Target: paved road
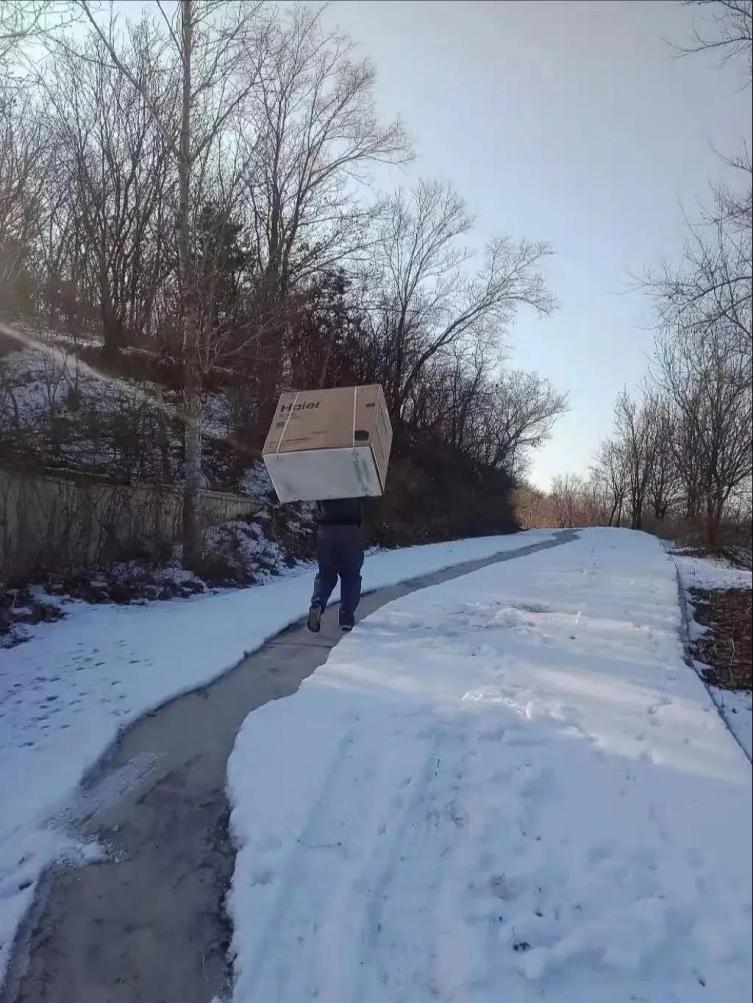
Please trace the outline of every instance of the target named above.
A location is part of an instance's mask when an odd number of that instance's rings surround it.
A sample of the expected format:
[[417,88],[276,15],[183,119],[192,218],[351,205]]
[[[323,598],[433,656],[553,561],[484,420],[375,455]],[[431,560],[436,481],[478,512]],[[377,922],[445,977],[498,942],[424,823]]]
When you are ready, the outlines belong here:
[[[18,940],[0,1003],[207,1003],[228,989],[229,972],[227,958],[230,932],[222,903],[232,875],[234,854],[228,830],[229,809],[225,792],[227,761],[242,722],[249,713],[266,702],[293,694],[303,680],[325,662],[330,650],[340,638],[335,615],[327,613],[320,635],[310,635],[301,623],[286,630],[212,684],[177,699],[134,724],[84,784],[72,827],[78,836],[96,836],[112,849],[108,861],[82,868],[53,867],[40,884],[39,898]],[[410,592],[464,575],[485,566],[565,544],[577,534],[563,531],[556,539],[480,561],[469,562],[364,596],[361,617]]]

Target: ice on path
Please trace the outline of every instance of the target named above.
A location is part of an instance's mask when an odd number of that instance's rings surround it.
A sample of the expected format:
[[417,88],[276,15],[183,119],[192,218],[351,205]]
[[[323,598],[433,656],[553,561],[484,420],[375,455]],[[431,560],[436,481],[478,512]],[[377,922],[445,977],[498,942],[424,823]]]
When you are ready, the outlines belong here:
[[724,727],[698,677],[683,663],[675,568],[656,539],[625,530],[588,530],[581,540],[411,595],[370,616],[291,697],[265,706],[247,717],[229,764],[233,835],[239,848],[229,904],[235,927],[235,1003],[325,1001],[329,1003],[520,1003],[537,1000],[577,1003],[639,1000],[645,1003],[742,1003],[751,997],[750,767]]

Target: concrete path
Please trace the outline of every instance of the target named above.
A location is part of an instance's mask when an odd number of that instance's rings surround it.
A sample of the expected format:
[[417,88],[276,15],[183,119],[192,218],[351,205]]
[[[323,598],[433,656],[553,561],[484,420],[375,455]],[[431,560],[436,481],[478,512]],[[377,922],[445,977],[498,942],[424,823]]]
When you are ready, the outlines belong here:
[[[302,680],[325,662],[330,650],[341,637],[331,610],[319,635],[310,635],[302,623],[292,626],[208,686],[181,697],[135,723],[82,786],[77,808],[72,811],[71,827],[78,836],[96,836],[112,850],[106,862],[82,868],[54,867],[41,883],[37,902],[19,936],[0,1003],[207,1003],[229,991],[228,949],[230,932],[224,910],[224,897],[232,876],[234,854],[227,826],[229,811],[225,790],[227,760],[242,722],[249,713],[266,702],[295,693]],[[565,544],[577,536],[563,531],[557,539],[485,560],[470,562],[364,596],[360,617],[410,592],[461,576],[485,566]]]

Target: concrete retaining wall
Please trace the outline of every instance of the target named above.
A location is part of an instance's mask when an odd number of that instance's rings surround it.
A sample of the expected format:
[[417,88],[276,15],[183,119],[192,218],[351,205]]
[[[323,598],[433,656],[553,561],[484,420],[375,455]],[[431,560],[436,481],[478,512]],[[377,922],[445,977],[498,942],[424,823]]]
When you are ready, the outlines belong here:
[[[181,536],[182,496],[181,488],[141,483],[119,484],[80,473],[63,471],[43,474],[0,468],[0,581],[15,577],[25,577],[37,569],[68,571],[121,559],[163,556]],[[204,491],[200,508],[202,524],[206,526],[249,515],[254,509],[253,499],[225,492]]]

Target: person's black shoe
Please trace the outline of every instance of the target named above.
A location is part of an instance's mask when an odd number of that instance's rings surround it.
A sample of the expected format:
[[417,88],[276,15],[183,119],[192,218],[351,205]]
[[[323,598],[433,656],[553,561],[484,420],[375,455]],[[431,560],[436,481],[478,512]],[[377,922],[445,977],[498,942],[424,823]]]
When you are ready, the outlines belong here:
[[321,628],[321,608],[317,603],[312,603],[309,610],[307,621],[307,626],[308,630],[314,633],[318,633]]
[[340,629],[344,632],[351,632],[354,626],[354,617],[352,614],[344,613],[341,609],[339,616],[339,621]]

